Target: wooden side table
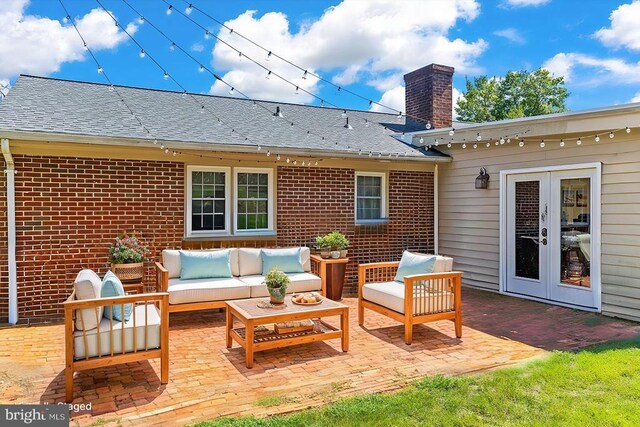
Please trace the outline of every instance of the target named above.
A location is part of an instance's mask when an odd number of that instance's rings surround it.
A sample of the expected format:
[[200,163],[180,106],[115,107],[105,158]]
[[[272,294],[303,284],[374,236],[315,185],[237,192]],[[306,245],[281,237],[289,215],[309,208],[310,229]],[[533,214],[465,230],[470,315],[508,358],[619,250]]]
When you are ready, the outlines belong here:
[[136,294],[140,294],[145,293],[144,288],[144,282],[141,281],[139,282],[123,283],[123,286],[125,293],[130,294],[134,293]]
[[338,301],[342,299],[342,294],[344,285],[346,266],[349,261],[349,258],[325,259],[317,255],[310,255],[320,264],[319,275],[322,281],[325,285],[325,296],[333,300]]

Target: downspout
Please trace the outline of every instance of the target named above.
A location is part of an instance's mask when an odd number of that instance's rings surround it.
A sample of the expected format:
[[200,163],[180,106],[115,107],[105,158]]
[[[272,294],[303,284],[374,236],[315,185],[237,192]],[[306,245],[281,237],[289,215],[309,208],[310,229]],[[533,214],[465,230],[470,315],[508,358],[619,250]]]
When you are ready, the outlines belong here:
[[433,193],[434,197],[434,250],[434,254],[439,254],[439,195],[438,172],[438,165],[436,162],[434,169],[434,189]]
[[0,140],[1,150],[4,157],[5,165],[5,172],[7,180],[7,221],[8,255],[8,295],[9,299],[8,312],[8,322],[11,324],[16,324],[18,320],[17,285],[16,252],[15,213],[15,170],[14,161],[10,150],[8,138]]

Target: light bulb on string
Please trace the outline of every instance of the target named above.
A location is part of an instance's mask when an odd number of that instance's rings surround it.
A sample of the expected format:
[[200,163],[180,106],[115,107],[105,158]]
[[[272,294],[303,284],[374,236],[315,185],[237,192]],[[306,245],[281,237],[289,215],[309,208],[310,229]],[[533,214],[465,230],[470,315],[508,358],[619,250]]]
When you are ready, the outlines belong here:
[[193,9],[193,7],[191,3],[190,3],[186,9],[185,10],[185,14],[190,15]]
[[295,93],[297,95],[299,95],[299,88],[300,87],[296,86]]
[[308,72],[309,71],[305,70],[302,76],[302,79],[305,80],[307,79],[307,76]]
[[367,129],[370,125],[369,121],[366,119],[365,120],[365,127],[367,127]]
[[455,132],[455,130],[453,127],[449,132],[449,136],[454,136]]
[[141,49],[140,54],[139,52],[139,56],[141,59],[145,58],[146,54],[144,49]]
[[502,136],[499,141],[499,144],[503,145],[505,142],[505,140]]
[[582,143],[582,142],[581,138],[578,138],[576,142],[576,143],[579,147]]
[[565,145],[565,143],[563,139],[561,139],[560,142],[560,147],[564,147]]
[[452,146],[451,142],[450,141],[447,145],[448,148],[451,148]]
[[466,143],[463,143],[462,148],[464,149],[468,148],[467,147]]
[[143,25],[145,23],[145,19],[144,16],[140,16],[137,21],[139,25]]
[[280,154],[277,154],[276,159],[278,161],[279,161],[281,157],[280,158]]
[[265,59],[266,61],[270,61],[272,54],[272,53],[270,50],[267,54],[266,58]]
[[343,119],[347,117],[347,113],[346,110],[343,110],[342,114],[341,112],[341,118],[343,118]]
[[293,163],[295,165],[297,165],[297,160],[294,160]]
[[204,38],[207,40],[209,40],[211,36],[210,32],[207,29],[205,32]]
[[424,138],[422,137],[420,137],[419,142],[421,145],[424,145]]
[[626,126],[625,131],[628,135],[631,131],[632,130],[628,127],[627,128]]
[[200,110],[202,114],[205,112],[205,107],[203,104],[201,107],[201,110]]
[[495,145],[498,146],[500,144],[499,141],[495,141]]
[[168,154],[169,153],[169,149],[167,147],[165,150],[165,154]]
[[318,160],[317,162],[316,160],[314,165],[317,166],[318,164]]
[[434,144],[436,147],[439,146],[439,141],[436,139],[435,138]]
[[305,166],[305,161],[302,161],[302,166]]
[[403,112],[399,111],[397,117],[397,118],[399,121],[402,120],[402,113]]
[[612,132],[609,133],[609,137],[610,139],[614,138],[614,133]]
[[600,140],[600,139],[599,135],[596,135],[594,139],[597,144]]
[[232,95],[234,95],[235,89],[234,87],[231,87],[230,91],[229,89],[229,94]]
[[175,51],[176,47],[176,46],[175,42],[172,42],[172,43],[169,48],[169,49],[171,52]]
[[404,142],[405,138],[405,134],[404,131],[401,135],[401,138]]
[[491,144],[489,143],[491,142],[487,142],[486,145],[487,148],[489,148]]
[[477,139],[477,141],[481,141],[482,139],[482,138],[480,134],[481,133],[477,133],[476,141]]
[[114,92],[115,91],[115,87],[113,85],[109,85],[109,90],[110,92]]
[[286,163],[290,163],[290,159],[288,156],[286,159]]
[[525,143],[523,140],[520,140],[519,143],[519,147],[524,147]]
[[166,15],[168,16],[172,14],[173,10],[173,6],[171,5],[169,5],[167,10],[166,11]]
[[173,151],[172,155],[175,157],[177,154],[177,152]]
[[430,121],[427,121],[426,125],[425,126],[426,129],[431,129],[432,126]]
[[66,15],[63,19],[63,23],[65,23],[65,24],[69,23],[71,19],[70,15]]
[[86,42],[84,42],[83,45],[84,50],[88,50],[88,46]]
[[201,64],[200,63],[198,70],[198,71],[202,73],[203,72],[205,71],[205,67]]
[[383,155],[381,153],[378,153],[378,158],[379,158]]
[[164,74],[163,78],[166,80],[170,79],[169,78],[169,75],[167,71],[165,71]]
[[98,66],[97,71],[99,73],[103,73],[103,68],[100,66]]
[[264,77],[269,80],[272,73],[273,72],[269,70],[266,76]]
[[155,139],[152,141],[154,142],[152,143],[157,145],[158,142],[157,139]]
[[222,122],[219,118],[218,121],[218,126],[222,126]]
[[160,147],[162,151],[163,150],[164,150],[165,147],[162,143]]
[[540,143],[540,148],[544,148],[545,147],[545,143],[543,139]]
[[271,154],[270,151],[267,151],[267,154],[266,154],[268,158]]
[[368,156],[371,157],[372,157],[373,153],[371,152],[369,152]]
[[473,146],[474,149],[477,149],[478,145],[477,143],[474,143]]

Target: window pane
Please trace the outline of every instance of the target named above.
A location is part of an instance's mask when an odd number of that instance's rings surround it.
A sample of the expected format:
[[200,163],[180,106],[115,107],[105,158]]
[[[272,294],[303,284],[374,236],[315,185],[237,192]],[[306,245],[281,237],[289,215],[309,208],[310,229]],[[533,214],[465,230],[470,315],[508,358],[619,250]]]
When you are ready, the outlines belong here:
[[238,212],[239,214],[246,213],[247,211],[247,205],[246,207],[247,202],[244,200],[239,200],[238,203]]
[[192,175],[192,183],[195,184],[201,184],[203,179],[202,176],[203,173],[201,172],[193,172]]
[[247,174],[245,173],[239,173],[238,176],[238,185],[246,185],[247,183]]
[[258,198],[259,196],[258,186],[250,186],[248,189],[248,198]]
[[194,185],[196,184],[192,185],[192,197],[195,198],[201,198],[202,196],[202,186],[200,185]]
[[202,197],[207,198],[213,198],[215,193],[214,192],[215,186],[213,185],[204,185],[203,188],[203,192]]
[[382,218],[382,198],[383,192],[382,183],[383,181],[381,176],[371,176],[365,175],[363,176],[358,176],[356,182],[356,219],[367,220]]
[[251,214],[247,215],[247,229],[255,229],[257,228],[256,223],[256,215],[254,214]]
[[200,215],[192,215],[192,229],[195,230],[202,230],[202,223],[201,225],[202,216]]
[[267,186],[268,184],[268,175],[266,174],[259,174],[259,183],[260,185]]
[[258,228],[267,228],[268,226],[268,216],[265,212],[265,214],[258,214]]
[[213,201],[209,200],[205,200],[201,202],[202,204],[202,212],[205,214],[212,214],[213,212]]
[[268,203],[267,200],[259,200],[257,203],[257,212],[260,213],[267,213],[267,207]]
[[218,214],[224,214],[225,212],[225,201],[223,200],[215,200],[214,203],[214,212]]
[[198,200],[193,200],[192,203],[192,213],[194,214],[201,213],[202,211],[202,201]]
[[258,183],[258,174],[248,174],[248,184],[253,185],[257,185]]
[[213,228],[213,215],[208,215],[206,214],[202,216],[202,224],[203,230],[212,230]]
[[216,172],[214,175],[214,183],[217,185],[223,185],[224,187],[225,181],[225,176],[223,172]]
[[213,218],[213,222],[214,230],[224,230],[225,226],[225,216],[223,215],[215,215],[210,218]]
[[203,180],[204,184],[214,184],[214,173],[210,172],[203,172]]
[[268,197],[268,188],[267,186],[263,186],[261,185],[258,189],[259,192],[258,197],[260,198],[267,199]]
[[248,200],[250,201],[247,201],[247,212],[250,213],[256,213],[257,211],[257,205],[256,201],[252,200]]
[[242,229],[242,230],[246,229],[247,222],[247,218],[245,214],[239,214],[238,217],[237,222],[238,220],[238,229]]
[[193,171],[191,176],[192,178],[191,193],[191,231],[212,231],[225,229],[226,191],[225,186],[226,176],[224,172],[199,171]]

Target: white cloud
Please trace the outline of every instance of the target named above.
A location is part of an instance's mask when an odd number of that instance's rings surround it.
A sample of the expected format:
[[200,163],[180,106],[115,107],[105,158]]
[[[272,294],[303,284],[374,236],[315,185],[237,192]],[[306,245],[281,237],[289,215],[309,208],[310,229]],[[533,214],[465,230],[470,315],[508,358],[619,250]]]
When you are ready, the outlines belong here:
[[619,58],[600,58],[588,55],[577,53],[559,53],[545,62],[544,67],[557,76],[564,76],[566,82],[572,81],[577,68],[589,72],[580,78],[580,84],[596,86],[608,83],[619,83],[631,84],[640,83],[640,62],[635,63],[631,63]]
[[[86,54],[81,41],[71,25],[64,26],[59,21],[32,15],[24,15],[29,0],[11,0],[2,2],[0,6],[0,53],[0,78],[9,79],[21,73],[48,74],[59,70],[64,62],[84,60]],[[97,8],[76,20],[77,26],[91,48],[95,50],[111,49],[127,39],[126,34],[116,27],[107,13]],[[137,28],[134,24],[128,24],[127,30],[134,34]]]
[[632,99],[631,98],[630,102],[640,102],[640,91],[638,92],[636,92],[636,93]]
[[515,7],[540,6],[550,2],[552,0],[506,0],[506,3],[508,6]]
[[200,52],[204,51],[205,47],[202,43],[194,43],[190,48],[190,50],[196,52]]
[[634,1],[629,4],[624,4],[612,11],[609,18],[611,23],[610,28],[602,28],[593,35],[605,45],[609,47],[616,48],[625,47],[632,50],[640,50],[640,26],[637,24],[640,20],[640,1]]
[[[257,17],[255,11],[247,11],[225,24],[306,69],[320,73],[336,73],[334,81],[343,85],[363,81],[379,90],[392,90],[402,83],[402,74],[434,62],[454,66],[460,72],[472,73],[481,71],[475,61],[487,47],[487,43],[481,39],[470,41],[449,38],[448,33],[460,21],[471,21],[479,15],[479,4],[474,0],[408,0],[400,2],[393,0],[346,0],[328,9],[317,20],[306,23],[297,32],[290,29],[287,15],[273,11]],[[311,96],[294,95],[295,89],[274,78],[264,80],[265,71],[223,44],[219,42],[214,46],[212,64],[218,69],[229,70],[223,78],[252,96],[296,102],[310,102]],[[301,79],[302,72],[273,57],[266,63],[265,52],[225,30],[220,32],[219,36],[259,62],[313,93],[319,91],[319,82],[315,78]],[[211,88],[211,93],[226,94],[229,88],[217,81]]]
[[512,43],[517,44],[524,44],[526,41],[523,36],[519,33],[517,29],[513,28],[506,28],[504,29],[493,32],[494,35],[501,37],[506,39]]

